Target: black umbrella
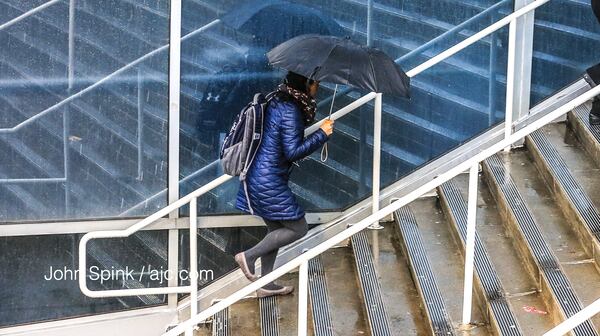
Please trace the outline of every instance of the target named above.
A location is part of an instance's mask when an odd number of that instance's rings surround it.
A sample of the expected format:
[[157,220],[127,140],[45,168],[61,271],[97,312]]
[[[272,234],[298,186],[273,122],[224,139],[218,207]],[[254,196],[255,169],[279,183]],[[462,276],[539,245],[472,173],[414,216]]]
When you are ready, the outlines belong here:
[[296,36],[306,34],[343,35],[343,29],[330,17],[317,10],[301,5],[279,0],[250,0],[242,3],[220,18],[222,23],[239,31],[253,35],[257,43],[265,46],[272,47]]
[[408,98],[410,97],[410,79],[395,61],[378,49],[357,44],[347,38],[341,38],[333,36],[313,35],[303,35],[291,39],[277,46],[267,53],[268,61],[274,66],[292,71],[315,80],[347,85],[380,93],[387,93]]

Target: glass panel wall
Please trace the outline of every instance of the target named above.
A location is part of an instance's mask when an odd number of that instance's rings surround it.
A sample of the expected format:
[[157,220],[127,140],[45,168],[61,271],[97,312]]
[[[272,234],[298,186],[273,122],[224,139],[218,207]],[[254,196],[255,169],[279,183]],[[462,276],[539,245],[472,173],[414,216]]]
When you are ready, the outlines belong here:
[[538,9],[535,14],[534,47],[532,74],[531,107],[557,91],[580,78],[587,68],[600,62],[600,24],[592,12],[590,0],[580,1],[557,0],[551,1]]
[[[0,237],[0,298],[3,302],[0,306],[0,328],[4,327],[56,319],[81,316],[165,304],[166,295],[158,295],[93,299],[83,295],[78,286],[78,254],[79,234],[64,235],[25,236],[21,237]],[[166,286],[167,282],[167,235],[167,231],[145,231],[137,233],[126,239],[113,239],[93,240],[88,244],[87,264],[88,288],[95,290],[125,289]]]
[[[407,71],[494,22],[512,11],[512,1],[479,1],[457,4],[453,1],[375,1],[369,13],[369,1],[322,1],[298,0],[286,5],[271,5],[259,8],[242,6],[236,1],[204,1],[205,6],[199,6],[197,1],[183,0],[182,49],[181,145],[180,157],[182,178],[180,193],[184,195],[222,174],[217,160],[220,146],[236,115],[251,99],[255,92],[272,92],[286,72],[269,67],[265,53],[278,44],[297,35],[315,33],[350,37],[353,41],[383,49]],[[450,59],[414,78],[411,101],[384,94],[383,121],[382,183],[388,184],[499,121],[503,119],[506,64],[507,29],[503,29]],[[344,208],[367,195],[371,185],[373,103],[339,120],[328,146],[330,156],[326,162],[320,161],[320,153],[315,153],[295,168],[291,176],[291,187],[307,211],[319,211]],[[236,214],[235,201],[240,181],[233,179],[199,200],[200,214]],[[319,119],[328,116],[334,86],[323,82],[318,97],[320,103],[317,115]],[[340,108],[366,93],[355,90],[336,98],[334,109]],[[235,22],[214,20],[228,15],[244,19]]]
[[[126,0],[78,1],[70,13],[69,1],[61,1],[0,30],[0,42],[4,47],[0,52],[0,150],[3,154],[0,164],[0,222],[54,221],[146,215],[165,205],[167,196],[157,194],[166,189],[167,169],[168,48],[148,56],[149,52],[168,44],[168,1],[138,3]],[[0,0],[1,25],[44,2],[38,1]]]

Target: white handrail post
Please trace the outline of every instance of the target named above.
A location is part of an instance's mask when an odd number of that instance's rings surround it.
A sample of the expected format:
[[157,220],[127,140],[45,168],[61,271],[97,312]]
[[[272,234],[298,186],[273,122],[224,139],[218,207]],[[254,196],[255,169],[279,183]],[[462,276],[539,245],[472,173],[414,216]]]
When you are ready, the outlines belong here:
[[[382,93],[377,93],[375,97],[374,110],[373,151],[373,161],[372,184],[372,213],[376,213],[379,209],[380,191],[380,167],[381,145],[381,135],[382,113]],[[378,221],[369,226],[370,229],[379,229],[383,228]]]
[[[518,120],[528,115],[530,111],[532,78],[533,56],[533,48],[535,24],[535,10],[533,10],[515,19],[514,29],[515,31],[515,46],[514,50],[515,58],[515,62],[514,84],[513,88],[514,94],[512,112],[512,120]],[[539,1],[540,0],[514,0],[513,4],[515,11]],[[524,139],[513,143],[513,147],[523,145]]]
[[[65,201],[65,217],[70,217],[70,197],[69,178],[70,174],[69,167],[69,147],[70,119],[70,113],[71,107],[70,104],[65,107],[63,114],[63,173],[65,181],[64,185]],[[70,0],[69,5],[68,41],[68,66],[67,79],[68,83],[67,94],[72,95],[74,87],[74,62],[75,16],[75,0]]]
[[[169,205],[179,199],[179,149],[180,115],[180,66],[181,44],[181,0],[171,0],[170,27],[169,60],[169,99],[168,122],[169,126],[168,141],[168,199]],[[169,218],[178,218],[178,209],[170,214]]]
[[468,209],[467,230],[465,261],[464,288],[463,303],[463,311],[462,322],[463,326],[470,324],[471,320],[473,284],[473,275],[474,253],[475,243],[476,221],[476,213],[478,190],[478,180],[479,164],[477,163],[472,165],[469,171]]
[[143,82],[141,64],[137,69],[137,162],[137,179],[141,181],[143,178],[143,121],[144,117],[143,116],[144,111]]
[[[516,19],[511,19],[509,27],[508,56],[506,94],[505,123],[505,139],[509,138],[512,132],[514,101],[515,73],[516,63],[515,65],[516,51]],[[503,150],[506,152],[510,151],[510,146],[509,146]]]
[[307,336],[307,327],[308,321],[307,316],[308,294],[308,259],[301,264],[299,268],[298,293],[298,336]]
[[[497,64],[498,36],[497,32],[495,32],[490,35],[490,50],[489,69],[489,73],[488,102],[489,113],[488,120],[488,125],[491,126],[495,124],[496,118],[495,119],[496,111],[496,102]],[[492,24],[496,20],[496,16],[492,12],[491,17]]]
[[[189,206],[189,225],[190,259],[189,274],[191,291],[190,296],[190,316],[195,316],[198,312],[198,278],[199,274],[198,269],[198,262],[197,258],[198,254],[197,247],[197,196],[191,199]],[[193,336],[193,328],[189,328],[188,332]]]
[[[170,2],[169,53],[169,96],[168,119],[168,175],[167,179],[168,201],[169,205],[175,202],[179,199],[179,139],[180,117],[180,64],[181,42],[181,0],[173,0]],[[172,243],[178,241],[179,230],[173,229],[169,231],[169,251],[168,270],[174,274],[178,274],[178,252],[179,246]],[[177,294],[171,294],[168,298],[169,306],[174,308],[177,304]],[[178,277],[171,277],[168,286],[178,286]],[[169,218],[178,218],[179,208],[169,213]],[[138,59],[140,63],[142,59]]]

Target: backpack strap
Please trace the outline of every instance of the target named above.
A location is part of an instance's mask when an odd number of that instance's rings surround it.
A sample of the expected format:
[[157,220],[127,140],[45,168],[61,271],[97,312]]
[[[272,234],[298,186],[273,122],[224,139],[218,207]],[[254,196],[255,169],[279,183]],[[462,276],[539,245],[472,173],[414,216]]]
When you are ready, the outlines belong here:
[[264,98],[263,94],[261,93],[256,93],[254,96],[253,100],[253,104],[255,105],[260,104],[262,99],[260,98]]

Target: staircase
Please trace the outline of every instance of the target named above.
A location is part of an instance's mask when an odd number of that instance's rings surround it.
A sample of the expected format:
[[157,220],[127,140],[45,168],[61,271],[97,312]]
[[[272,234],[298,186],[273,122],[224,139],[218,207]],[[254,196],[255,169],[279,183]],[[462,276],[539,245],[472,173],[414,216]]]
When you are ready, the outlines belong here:
[[[550,124],[528,136],[524,147],[493,156],[481,164],[477,212],[477,233],[475,243],[475,290],[472,325],[461,326],[464,255],[467,221],[467,175],[461,175],[437,188],[435,195],[419,199],[395,212],[393,222],[384,222],[384,230],[366,230],[312,260],[309,270],[309,335],[363,334],[383,335],[540,335],[600,297],[600,271],[597,258],[600,219],[598,182],[600,139],[600,130],[586,121],[590,105],[582,105],[570,113],[567,120]],[[195,335],[231,335],[244,331],[245,335],[293,335],[297,329],[297,292],[289,296],[264,299],[248,297],[198,327]],[[598,335],[600,328],[598,315],[576,328],[572,335]],[[290,273],[280,280],[281,284],[298,286],[297,273]]]
[[[63,177],[63,113],[68,113],[69,197],[74,212],[65,211],[65,184],[0,184],[0,199],[11,207],[0,209],[0,222],[145,215],[165,206],[167,146],[168,54],[164,51],[118,77],[122,82],[103,85],[77,99],[68,108],[49,115],[13,134],[0,135],[0,150],[12,159],[10,164],[0,165],[0,179]],[[434,208],[441,222],[450,223],[449,215],[441,216],[441,205],[426,200],[396,215],[396,223],[388,223],[381,235],[391,239],[380,243],[379,256],[374,256],[381,282],[373,288],[373,278],[362,278],[359,258],[370,258],[364,241],[348,243],[321,257],[322,268],[315,266],[310,276],[335,279],[336,266],[339,281],[321,281],[321,290],[311,289],[311,300],[319,302],[314,319],[331,316],[332,329],[379,334],[398,329],[420,332],[455,332],[460,316],[461,259],[459,253],[461,241],[443,243],[418,230],[431,219],[414,208]],[[168,43],[168,5],[167,1],[78,1],[76,18],[75,87],[69,92],[65,81],[50,85],[41,78],[67,78],[68,3],[55,5],[0,33],[0,42],[12,47],[0,53],[0,78],[27,83],[0,95],[0,127],[10,127],[38,113],[141,56]],[[490,39],[484,39],[415,80],[412,103],[385,97],[383,121],[382,185],[389,184],[504,118],[502,97],[490,109],[488,87]],[[252,47],[250,38],[222,26],[182,42],[181,143],[181,177],[190,176],[217,159],[215,131],[202,132],[198,111],[202,106],[206,83],[185,75],[212,75],[230,63],[238,64]],[[293,177],[292,187],[307,210],[343,208],[366,196],[371,185],[370,174],[361,183],[360,170],[371,166],[370,155],[359,161],[361,127],[372,130],[372,106],[367,106],[365,120],[352,113],[336,124],[336,139],[330,143],[330,159],[323,164],[316,154],[301,162]],[[430,4],[409,4],[400,8],[395,1],[378,1],[375,7],[374,45],[398,58],[492,5],[493,1],[445,0]],[[112,241],[90,249],[92,264],[106,267],[122,264],[166,264],[166,240],[156,231],[137,232],[130,242]],[[202,229],[197,235],[203,252],[199,263],[215,269],[217,279],[235,268],[223,259],[261,239],[263,228]],[[565,85],[553,77],[576,79],[590,54],[572,54],[556,48],[535,51],[533,84],[532,100],[539,101]],[[536,33],[562,37],[564,42],[600,47],[599,30],[590,23],[552,21],[557,8],[577,14],[590,10],[585,1],[571,0],[553,2],[537,11]],[[315,2],[297,1],[328,13],[358,42],[366,42],[366,2],[353,0]],[[535,333],[553,324],[532,313],[522,314],[509,294],[497,311],[513,310],[511,322],[493,320],[494,302],[479,301],[478,326],[470,332],[482,335],[502,327],[514,329],[535,320]],[[182,36],[219,17],[237,2],[233,1],[184,0]],[[199,213],[227,213],[235,211],[233,205],[237,183],[232,181],[200,199]],[[291,297],[257,303],[250,299],[246,306],[261,310],[265,322],[278,324],[283,336],[295,317],[285,321],[278,318],[295,306]],[[402,64],[407,69],[491,22],[492,17]],[[427,274],[441,279],[439,257],[450,256],[456,274],[441,281],[420,284],[401,274]],[[165,303],[164,296],[113,300],[110,310]],[[20,1],[0,0],[1,23],[32,8]],[[261,329],[236,314],[236,307],[218,317],[222,326]],[[210,169],[182,184],[182,195],[197,188],[218,175],[217,169]],[[505,90],[505,57],[498,57],[496,96],[503,97]],[[139,98],[143,97],[141,175],[137,169]],[[530,276],[516,289],[505,284],[506,292],[516,294],[534,290],[538,281]],[[421,255],[408,245],[416,241],[432,256],[427,260],[409,260],[410,254]],[[530,294],[514,297],[531,302],[530,306],[552,305],[549,299]],[[489,287],[482,283],[480,291],[491,297],[503,276],[492,274]],[[377,294],[375,303],[366,303],[348,294],[364,291]],[[335,285],[353,272],[358,281],[343,289]],[[361,95],[354,91],[336,101],[336,106],[343,106]],[[506,54],[503,30],[498,35],[498,54]],[[577,229],[578,238],[596,232],[593,228]],[[568,121],[584,135],[584,114],[579,117],[581,125]],[[366,134],[366,154],[372,152],[372,136]],[[151,81],[137,86],[138,71]],[[583,244],[589,259],[597,245]],[[333,87],[324,86],[321,99],[331,95]],[[435,302],[436,293],[456,295]],[[559,75],[544,77],[548,69],[559,69]],[[340,266],[333,252],[349,261]],[[429,311],[425,302],[444,305]],[[511,6],[505,6],[496,14],[505,16]],[[399,302],[412,304],[409,315]],[[140,283],[128,283],[126,288],[140,288]],[[318,118],[323,118],[327,109],[321,108]],[[349,315],[355,316],[354,323],[346,322]],[[587,142],[597,141],[591,132]],[[578,203],[585,216],[588,208]],[[22,98],[34,92],[35,99]],[[349,311],[335,311],[341,305]],[[8,324],[20,322],[15,316]],[[329,301],[330,311],[322,311]],[[273,84],[272,78],[260,85]],[[365,234],[365,240],[377,235]],[[149,32],[145,27],[159,27]],[[465,187],[456,181],[455,188]],[[179,267],[186,268],[185,258]],[[295,282],[293,275],[285,281]]]

